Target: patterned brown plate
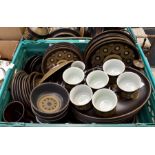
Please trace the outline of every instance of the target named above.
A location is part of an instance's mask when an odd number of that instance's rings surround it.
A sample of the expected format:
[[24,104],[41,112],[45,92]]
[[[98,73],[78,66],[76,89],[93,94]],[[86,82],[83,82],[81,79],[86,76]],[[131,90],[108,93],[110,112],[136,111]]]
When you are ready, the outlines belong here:
[[50,78],[55,74],[58,72],[61,72],[62,71],[70,65],[73,61],[64,61],[66,62],[59,64],[61,65],[57,65],[56,67],[50,69],[42,78],[39,82],[39,84],[43,83],[45,81],[49,78]]
[[85,56],[89,50],[93,44],[94,44],[101,40],[105,38],[112,37],[121,37],[122,39],[126,39],[128,41],[132,44],[134,45],[135,44],[133,38],[127,33],[123,31],[111,30],[109,31],[105,31],[102,33],[101,33],[95,37],[89,42],[87,47],[85,51]]
[[127,66],[126,71],[130,71],[136,73],[141,77],[142,81],[145,85],[145,86],[139,89],[139,96],[138,98],[129,100],[123,99],[118,96],[118,102],[115,113],[114,112],[112,116],[105,117],[101,117],[97,115],[96,114],[93,108],[92,108],[88,111],[85,112],[79,111],[74,108],[72,108],[73,113],[75,118],[80,121],[86,123],[108,123],[119,122],[127,120],[132,117],[136,114],[137,114],[140,109],[146,104],[150,96],[151,92],[151,88],[150,84],[148,80],[142,73],[137,70]]
[[102,43],[92,46],[92,47],[87,54],[85,58],[85,61],[89,69],[90,68],[100,65],[99,66],[103,64],[104,60],[107,56],[114,55],[118,55],[122,61],[124,61],[125,64],[129,66],[133,66],[133,60],[135,60],[139,59],[139,55],[137,50],[135,46],[134,46],[128,42],[126,40],[114,37],[114,40],[112,37],[110,40],[104,39],[101,41],[100,42]]
[[131,36],[127,31],[119,30],[108,30],[106,31],[105,31],[101,33],[94,37],[93,38],[89,43],[89,45],[90,45],[96,42],[101,39],[103,39],[101,38],[108,35],[113,36],[118,36],[118,35],[123,37],[124,38],[128,38],[128,40],[130,40],[133,44],[134,42],[134,40]]
[[135,47],[135,46],[132,42],[125,38],[118,36],[107,36],[109,37],[104,37],[98,40],[98,41],[93,43],[90,47],[91,48],[87,48],[89,49],[84,52],[86,53],[85,57],[87,54],[88,56],[91,50],[92,49],[97,46],[103,43],[104,42],[111,40],[120,40],[126,42],[126,43],[131,45],[131,46]]
[[[82,60],[83,58],[81,54],[77,48],[78,47],[73,48],[74,45],[73,44],[69,46],[67,45],[69,44],[68,42],[66,46],[61,46],[61,43],[59,48],[58,46],[60,45],[55,45],[54,48],[50,47],[49,46],[50,50],[46,49],[48,50],[44,56],[42,62],[42,66],[41,66],[43,74],[44,73],[48,72],[47,71],[55,66],[56,66],[61,63],[65,62],[67,59],[67,61],[76,60]],[[58,47],[55,47],[56,46]]]
[[78,53],[80,57],[81,56],[80,51],[80,49],[76,46],[73,44],[66,42],[59,42],[61,43],[57,43],[53,44],[47,48],[45,55],[46,53],[47,55],[47,52],[52,50],[55,49],[62,47],[70,47],[70,48],[75,50],[77,53],[77,55]]

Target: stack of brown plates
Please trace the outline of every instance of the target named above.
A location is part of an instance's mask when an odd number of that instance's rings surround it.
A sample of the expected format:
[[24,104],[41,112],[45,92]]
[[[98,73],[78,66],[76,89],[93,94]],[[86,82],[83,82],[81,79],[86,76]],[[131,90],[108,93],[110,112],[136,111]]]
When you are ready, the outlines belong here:
[[139,71],[130,67],[128,67],[127,66],[126,71],[130,71],[135,73],[139,75],[140,76],[142,81],[144,84],[144,86],[139,89],[138,92],[139,94],[137,98],[135,99],[127,99],[120,97],[120,93],[116,91],[116,93],[118,97],[118,101],[115,112],[111,115],[102,117],[97,115],[94,109],[92,108],[87,111],[80,111],[72,107],[72,113],[75,118],[79,121],[85,123],[119,123],[126,122],[136,115],[139,111],[147,102],[150,96],[151,92],[151,86],[147,78]]
[[42,74],[36,72],[32,72],[29,76],[26,72],[22,71],[18,71],[15,75],[12,82],[11,87],[11,94],[14,101],[19,101],[23,103],[28,106],[30,106],[30,94],[33,88],[37,86],[38,85],[41,78],[42,78]]
[[97,66],[101,66],[106,60],[111,59],[113,58],[122,60],[127,66],[131,66],[135,65],[133,63],[134,60],[139,60],[139,56],[138,51],[134,43],[134,41],[132,37],[125,31],[119,30],[107,30],[109,31],[105,31],[99,34],[90,41],[85,51],[85,63],[87,64],[88,68],[96,67]]
[[37,55],[33,55],[35,56],[30,57],[27,61],[24,67],[24,71],[29,74],[33,72],[37,72],[41,73],[42,72],[41,69],[42,56]]
[[59,43],[55,44],[47,49],[47,50],[44,56],[43,57],[41,68],[43,73],[46,73],[47,72],[52,68],[64,62],[69,61],[73,61],[74,59],[74,61],[78,60],[82,61],[83,59],[83,57],[80,52],[80,49],[73,44],[69,43],[63,42],[61,43]]
[[59,29],[58,29],[52,32],[51,33],[49,37],[52,38],[65,37],[80,37],[80,35],[78,31],[68,28],[61,28]]

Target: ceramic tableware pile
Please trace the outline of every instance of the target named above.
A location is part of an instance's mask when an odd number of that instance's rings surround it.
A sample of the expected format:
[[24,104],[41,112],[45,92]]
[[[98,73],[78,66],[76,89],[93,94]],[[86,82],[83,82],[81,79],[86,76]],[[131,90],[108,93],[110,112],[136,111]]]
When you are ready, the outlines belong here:
[[[132,37],[125,30],[108,30],[98,34],[89,43],[85,50],[81,51],[75,44],[64,42],[49,45],[49,46],[43,55],[34,55],[27,60],[23,66],[23,70],[18,70],[14,76],[11,86],[11,92],[12,100],[9,105],[15,105],[18,107],[15,115],[17,116],[13,121],[36,122],[41,123],[54,123],[69,122],[73,123],[77,122],[84,123],[113,123],[132,122],[134,117],[144,105],[145,105],[149,98],[151,93],[151,87],[149,82],[143,73],[143,66],[140,60],[140,58]],[[4,120],[8,121],[12,121],[8,118],[12,115],[8,115],[8,111],[12,112],[15,106],[11,106],[10,110],[4,109]],[[52,33],[57,37],[65,34],[64,32],[56,29],[57,33]],[[72,34],[66,31],[65,35]],[[21,105],[24,105],[23,110]]]
[[[149,97],[151,92],[151,88],[149,82],[145,76],[141,73],[135,69],[126,66],[121,60],[115,59],[111,59],[107,61],[101,66],[93,68],[85,71],[85,76],[83,82],[79,85],[73,87],[70,92],[70,99],[72,103],[72,110],[74,117],[80,121],[78,122],[89,123],[93,122],[98,123],[120,123],[124,121],[126,122],[133,118],[135,115],[147,101]],[[77,77],[72,77],[77,79]]]

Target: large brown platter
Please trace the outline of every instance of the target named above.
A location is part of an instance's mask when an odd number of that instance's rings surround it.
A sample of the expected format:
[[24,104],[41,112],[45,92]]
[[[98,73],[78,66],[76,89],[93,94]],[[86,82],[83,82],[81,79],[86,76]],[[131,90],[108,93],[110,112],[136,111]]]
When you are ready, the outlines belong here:
[[76,109],[72,107],[72,112],[75,118],[81,122],[86,123],[110,123],[119,122],[123,122],[127,120],[137,114],[142,107],[146,104],[150,96],[151,92],[151,87],[149,82],[145,75],[143,74],[139,71],[130,67],[128,67],[127,66],[126,71],[130,71],[138,74],[141,78],[144,85],[143,87],[139,89],[139,93],[138,98],[129,100],[119,97],[119,94],[117,94],[118,96],[118,103],[116,107],[116,111],[114,112],[112,116],[102,117],[97,115],[94,109],[92,107],[90,110],[83,112],[79,111]]

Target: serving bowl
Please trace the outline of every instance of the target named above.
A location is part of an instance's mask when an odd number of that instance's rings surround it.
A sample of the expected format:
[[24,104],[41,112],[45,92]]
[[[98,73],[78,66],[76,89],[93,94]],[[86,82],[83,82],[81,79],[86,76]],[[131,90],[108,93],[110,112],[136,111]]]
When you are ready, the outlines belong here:
[[51,118],[58,115],[62,113],[68,109],[69,103],[69,95],[67,90],[60,85],[55,83],[49,82],[47,83],[45,83],[41,84],[33,89],[30,96],[31,106],[33,111],[39,115],[43,117],[51,117]]

